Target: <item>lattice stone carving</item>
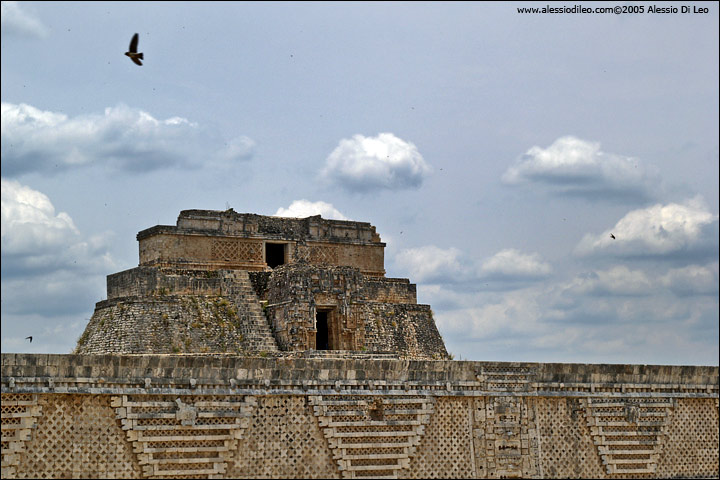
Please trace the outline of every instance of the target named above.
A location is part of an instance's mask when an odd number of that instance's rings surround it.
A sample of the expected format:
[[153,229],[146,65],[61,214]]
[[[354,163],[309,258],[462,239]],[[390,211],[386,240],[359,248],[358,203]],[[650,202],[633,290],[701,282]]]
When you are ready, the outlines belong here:
[[667,434],[667,427],[670,423],[674,403],[673,399],[631,398],[590,398],[585,400],[586,418],[592,435],[608,474],[628,475],[639,474],[654,474],[661,451],[663,437]]
[[538,390],[533,382],[536,372],[534,368],[519,366],[504,366],[501,368],[483,367],[477,374],[477,379],[485,390],[490,391],[506,392],[510,391],[525,392],[530,392]]
[[2,405],[0,409],[1,417],[2,445],[2,478],[17,478],[17,467],[38,420],[42,413],[41,408],[38,404],[37,395],[27,394],[8,394],[2,396]]
[[429,396],[409,395],[398,396],[364,395],[321,395],[308,398],[335,459],[344,478],[398,478],[398,470],[407,469],[411,457],[416,454],[416,449],[424,432],[425,427],[434,411],[434,398]]
[[251,396],[239,397],[191,396],[187,397],[169,396],[127,396],[113,397],[112,404],[137,455],[145,478],[223,478],[227,468],[227,464],[237,447],[237,440],[241,438],[256,404],[255,398]]
[[473,455],[473,415],[474,399],[470,397],[451,397],[441,396],[436,398],[434,411],[426,428],[415,455],[410,461],[409,469],[398,471],[398,478],[426,479],[431,478],[450,478],[454,479],[469,478],[477,478],[485,475],[476,473]]
[[310,246],[309,261],[314,264],[321,264],[338,265],[338,252],[337,247],[326,245],[321,246]]
[[263,263],[262,252],[262,244],[258,242],[250,242],[237,239],[214,239],[211,248],[211,259],[216,260],[230,262]]
[[534,399],[510,396],[499,396],[495,397],[475,397],[475,413],[474,446],[478,476],[490,478],[541,478],[539,462],[539,447]]
[[265,395],[257,397],[257,405],[249,426],[245,431],[241,446],[234,456],[235,461],[229,465],[227,478],[284,478],[319,479],[340,478],[340,472],[313,413],[305,395]]
[[667,435],[663,443],[662,453],[655,476],[661,478],[718,478],[719,451],[718,447],[720,438],[718,402],[718,397],[714,399],[702,398],[681,398],[676,400],[673,410],[672,421],[668,428]]

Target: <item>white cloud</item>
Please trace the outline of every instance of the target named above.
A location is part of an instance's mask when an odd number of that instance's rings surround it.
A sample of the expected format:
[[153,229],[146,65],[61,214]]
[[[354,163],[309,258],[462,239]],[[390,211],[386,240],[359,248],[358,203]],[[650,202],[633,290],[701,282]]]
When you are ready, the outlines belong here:
[[1,195],[2,241],[3,254],[17,254],[28,253],[46,249],[56,250],[61,247],[66,245],[77,237],[79,233],[72,220],[67,213],[63,212],[56,214],[55,209],[47,196],[15,181],[1,178],[2,191]]
[[623,265],[618,265],[606,270],[594,272],[581,276],[576,277],[567,288],[574,295],[630,296],[649,295],[653,293],[656,286],[646,273],[640,270],[631,270],[627,267]]
[[535,146],[531,148],[511,167],[502,176],[503,183],[513,185],[527,182],[545,185],[556,193],[614,202],[631,200],[640,201],[653,197],[653,192],[658,189],[659,177],[638,159],[604,152],[600,150],[600,143],[587,141],[570,136],[565,136],[557,139],[553,144],[546,148]]
[[497,298],[485,298],[481,302],[476,296],[467,296],[464,305],[460,308],[437,314],[439,328],[469,338],[478,339],[486,339],[495,337],[499,335],[512,336],[516,334],[527,335],[533,332],[540,332],[541,326],[538,322],[540,315],[538,297],[525,291],[508,292]]
[[667,274],[661,277],[660,282],[678,296],[703,295],[717,295],[719,286],[718,281],[718,263],[713,263],[706,266],[691,265],[681,268],[669,270]]
[[504,249],[482,263],[479,273],[482,278],[534,278],[545,277],[551,273],[552,269],[550,265],[542,260],[539,254],[535,253],[529,254],[525,254],[515,249]]
[[443,249],[433,245],[419,247],[401,250],[395,257],[395,265],[409,276],[412,281],[428,284],[446,283],[451,284],[463,284],[467,287],[475,283],[493,281],[492,289],[512,289],[520,287],[522,283],[547,277],[552,271],[551,266],[542,260],[539,254],[526,254],[515,249],[504,249],[480,263],[456,248]]
[[451,283],[465,279],[472,270],[468,265],[467,260],[463,259],[461,251],[455,248],[444,249],[431,245],[401,250],[395,257],[395,265],[407,274],[412,281],[427,283],[447,282]]
[[0,28],[2,35],[11,34],[34,37],[42,38],[46,36],[48,32],[42,22],[29,13],[22,9],[17,1],[2,1],[0,5],[1,12],[0,15]]
[[172,117],[166,120],[158,120],[147,112],[122,105],[106,108],[103,114],[92,114],[70,117],[61,113],[41,110],[26,104],[14,104],[2,102],[2,142],[3,176],[15,176],[34,171],[54,171],[95,164],[108,164],[117,169],[131,171],[146,171],[177,166],[196,167],[248,159],[252,154],[254,144],[251,139],[243,136],[223,142],[197,124],[179,117]]
[[[2,178],[2,238],[1,261],[2,279],[0,287],[2,298],[2,347],[11,351],[23,351],[62,352],[61,346],[71,344],[81,330],[80,324],[91,315],[94,303],[104,296],[105,275],[116,270],[116,266],[110,254],[107,239],[103,235],[85,239],[67,213],[57,211],[46,195],[15,181]],[[27,345],[23,338],[32,334],[36,340],[33,345]]]
[[405,141],[390,133],[381,133],[375,137],[367,137],[358,134],[349,139],[343,139],[328,157],[324,168],[321,172],[321,177],[353,191],[368,191],[384,189],[402,189],[419,187],[431,170],[414,144]]
[[[710,295],[694,297],[692,302],[679,301],[675,295],[669,295],[663,284],[645,272],[616,267],[569,283],[540,283],[527,288],[501,292],[480,292],[462,293],[449,287],[435,286],[430,293],[438,327],[446,342],[448,350],[458,356],[480,360],[562,362],[583,358],[590,363],[707,363],[708,359],[717,358],[718,312],[717,298]],[[693,276],[693,272],[675,272],[670,276],[674,281],[684,274]],[[425,295],[425,286],[418,285],[419,300]],[[699,283],[709,287],[710,278],[703,278]]]
[[256,144],[253,140],[246,136],[240,136],[226,142],[221,152],[221,156],[226,160],[233,162],[250,158],[254,153]]
[[1,234],[2,242],[2,263],[3,279],[21,274],[40,274],[60,270],[74,270],[95,271],[112,268],[114,264],[108,252],[105,238],[98,236],[87,239],[82,238],[71,217],[65,212],[56,213],[55,208],[47,196],[16,181],[2,178]]
[[[615,226],[598,235],[586,234],[575,249],[576,254],[583,256],[594,255],[651,257],[666,257],[701,255],[717,255],[718,245],[718,215],[711,214],[700,198],[696,197],[682,204],[672,203],[665,205],[658,204],[644,209],[633,210],[617,222]],[[615,238],[610,237],[611,232]]]
[[273,216],[285,217],[304,218],[311,216],[320,215],[326,219],[349,220],[331,204],[322,201],[312,202],[308,200],[302,199],[293,201],[288,208],[279,208]]

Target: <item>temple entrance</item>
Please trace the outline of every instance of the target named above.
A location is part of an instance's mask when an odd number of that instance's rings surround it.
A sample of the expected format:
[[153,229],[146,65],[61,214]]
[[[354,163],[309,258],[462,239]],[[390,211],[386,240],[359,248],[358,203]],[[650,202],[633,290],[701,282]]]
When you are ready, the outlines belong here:
[[269,243],[269,242],[265,244],[265,260],[267,265],[271,268],[276,268],[277,266],[285,264],[285,250],[286,244],[282,243]]
[[331,312],[328,310],[317,310],[316,315],[316,350],[332,350],[331,337],[329,330],[329,317]]

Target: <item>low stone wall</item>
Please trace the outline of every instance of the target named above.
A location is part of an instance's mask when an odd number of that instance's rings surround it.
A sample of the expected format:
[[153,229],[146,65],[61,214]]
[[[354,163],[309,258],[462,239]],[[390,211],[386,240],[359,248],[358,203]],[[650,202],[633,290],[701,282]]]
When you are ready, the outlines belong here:
[[[278,350],[259,307],[246,302],[234,302],[227,297],[216,295],[162,295],[155,297],[123,297],[98,302],[96,309],[77,344],[75,352],[81,354],[96,354],[106,352],[122,354],[152,351],[160,353],[184,353],[225,352],[235,354],[250,352]],[[263,337],[262,323],[267,331]]]
[[378,302],[403,304],[401,303],[412,304],[417,303],[416,285],[409,282],[409,279],[399,278],[368,278],[365,288],[365,292],[366,297]]
[[113,274],[107,276],[107,299],[136,296],[169,295],[221,295],[221,275],[220,271],[195,270],[161,269],[156,267],[137,267]]
[[246,357],[219,355],[2,355],[2,478],[570,478],[623,478],[718,477],[718,367],[560,364],[399,360],[386,355],[376,359],[341,352],[323,353],[324,358],[300,358],[301,351],[288,356]]

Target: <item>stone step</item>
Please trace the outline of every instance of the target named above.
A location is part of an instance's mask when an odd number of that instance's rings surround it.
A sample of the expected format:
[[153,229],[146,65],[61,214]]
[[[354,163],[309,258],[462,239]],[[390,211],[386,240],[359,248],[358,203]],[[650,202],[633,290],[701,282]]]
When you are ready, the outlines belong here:
[[239,316],[243,320],[241,330],[244,334],[246,343],[250,345],[250,349],[270,351],[275,351],[279,350],[277,343],[272,333],[252,284],[246,271],[237,270],[233,271],[222,271],[223,281],[221,291],[239,309]]
[[336,432],[331,435],[335,438],[348,438],[393,437],[414,437],[419,433],[414,430],[408,431],[372,431],[350,432]]
[[225,461],[222,457],[186,457],[184,458],[172,458],[148,459],[147,462],[149,464],[177,464],[200,463],[221,463]]
[[346,467],[346,470],[351,471],[364,471],[387,470],[399,470],[403,468],[401,465],[393,464],[388,465],[370,465],[352,466]]
[[385,454],[369,453],[371,454],[344,455],[340,458],[347,460],[355,460],[378,459],[404,459],[409,458],[409,454],[405,453],[391,454]]
[[226,444],[223,446],[201,447],[171,447],[153,448],[149,447],[142,450],[143,453],[151,454],[152,453],[184,453],[207,452],[225,452],[230,451],[230,446]]
[[415,446],[413,442],[377,442],[355,443],[347,443],[340,440],[338,447],[342,449],[364,449],[387,448],[410,448]]
[[194,435],[158,436],[145,435],[141,432],[139,432],[138,441],[143,442],[167,442],[186,441],[190,442],[209,441],[215,440],[220,441],[231,440],[233,435]]

